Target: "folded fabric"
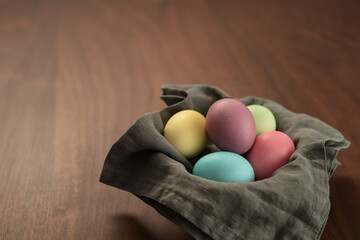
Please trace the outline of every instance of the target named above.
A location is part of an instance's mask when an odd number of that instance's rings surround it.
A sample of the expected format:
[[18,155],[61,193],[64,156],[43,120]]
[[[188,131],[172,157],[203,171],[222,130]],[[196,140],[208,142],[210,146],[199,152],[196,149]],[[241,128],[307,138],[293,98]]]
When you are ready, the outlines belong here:
[[340,132],[321,121],[308,115],[295,113],[272,101],[257,97],[248,97],[238,100],[246,105],[255,104],[264,105],[273,112],[277,122],[277,129],[288,134],[295,144],[296,150],[289,159],[289,163],[277,170],[269,179],[247,183],[222,183],[201,178],[191,174],[194,163],[204,154],[218,150],[215,145],[209,144],[200,157],[188,160],[178,153],[163,136],[163,129],[170,116],[181,110],[190,109],[200,112],[205,116],[211,104],[220,99],[231,97],[220,88],[204,85],[164,85],[162,98],[168,106],[163,110],[146,114],[136,121],[111,148],[106,158],[100,178],[101,182],[132,193],[154,208],[161,214],[181,227],[197,239],[235,240],[298,239],[319,239],[327,220],[330,208],[329,191],[329,179],[336,167],[340,164],[336,157],[340,149],[348,147],[349,143]]

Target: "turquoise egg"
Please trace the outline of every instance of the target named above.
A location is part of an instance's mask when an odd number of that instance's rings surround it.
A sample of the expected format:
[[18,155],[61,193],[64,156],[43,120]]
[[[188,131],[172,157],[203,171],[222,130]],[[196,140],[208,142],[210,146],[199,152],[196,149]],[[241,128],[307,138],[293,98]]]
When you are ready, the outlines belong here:
[[250,182],[255,180],[255,176],[254,171],[251,165],[245,158],[238,154],[231,152],[220,151],[208,154],[199,159],[196,163],[193,169],[193,174],[197,176],[216,181],[221,182]]

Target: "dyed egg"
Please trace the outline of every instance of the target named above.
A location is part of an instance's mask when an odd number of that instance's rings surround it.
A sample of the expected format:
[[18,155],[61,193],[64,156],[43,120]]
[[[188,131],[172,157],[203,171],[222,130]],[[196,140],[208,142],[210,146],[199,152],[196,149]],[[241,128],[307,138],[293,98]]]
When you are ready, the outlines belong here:
[[221,182],[249,182],[254,181],[255,177],[253,169],[249,163],[245,158],[238,154],[231,152],[215,152],[206,155],[198,160],[193,169],[193,174],[197,176],[216,181]]
[[198,112],[191,110],[184,110],[178,112],[171,117],[166,124],[164,128],[164,136],[176,150],[186,158],[192,158],[194,157],[203,151],[207,143],[208,139],[205,126],[206,120],[204,116]]
[[271,131],[262,134],[256,137],[255,141],[252,147],[248,153],[247,152],[246,158],[250,163],[254,170],[256,180],[264,179],[269,177],[278,169],[287,163],[288,163],[290,156],[294,153],[295,149],[294,143],[292,141],[289,136],[282,132],[278,131]]
[[206,118],[206,129],[209,136],[213,143],[222,150],[242,154],[246,152],[251,148],[256,136],[256,130],[254,118],[248,108],[238,100],[228,98],[219,100],[212,104],[207,113]]
[[248,108],[252,114],[254,118],[256,127],[256,136],[269,131],[275,131],[276,129],[276,121],[274,116],[272,112],[267,108],[261,105],[249,105]]

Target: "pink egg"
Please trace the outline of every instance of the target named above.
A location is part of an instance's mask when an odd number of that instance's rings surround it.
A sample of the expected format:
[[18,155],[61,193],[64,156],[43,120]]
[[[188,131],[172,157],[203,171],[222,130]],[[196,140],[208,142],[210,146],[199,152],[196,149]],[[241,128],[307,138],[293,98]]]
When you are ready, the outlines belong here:
[[278,169],[287,163],[288,163],[290,156],[294,153],[295,149],[294,143],[292,141],[289,136],[282,132],[278,131],[271,131],[262,134],[256,137],[255,141],[252,147],[248,153],[247,152],[246,159],[249,161],[253,168],[255,173],[255,179],[258,180],[264,179],[269,177]]
[[216,146],[225,151],[236,152],[234,153],[243,154],[249,150],[254,142],[256,135],[256,128],[254,119],[250,111],[244,104],[239,101],[234,99],[227,98],[219,100],[212,104],[207,113],[206,118],[206,129],[209,136]]

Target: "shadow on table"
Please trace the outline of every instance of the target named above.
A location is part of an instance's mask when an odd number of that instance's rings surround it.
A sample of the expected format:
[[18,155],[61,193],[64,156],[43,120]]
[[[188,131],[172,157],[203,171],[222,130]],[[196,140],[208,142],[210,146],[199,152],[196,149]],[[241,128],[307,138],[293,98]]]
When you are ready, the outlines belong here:
[[115,215],[112,220],[115,222],[116,226],[116,232],[112,235],[114,236],[113,240],[137,240],[141,239],[146,240],[159,240],[152,236],[151,234],[138,220],[136,217],[130,215],[124,214],[122,215]]
[[144,224],[139,221],[137,217],[129,214],[120,214],[112,217],[112,220],[116,226],[116,232],[114,232],[111,239],[116,240],[161,240],[165,239],[184,240],[193,240],[192,237],[185,233],[180,236],[176,237],[172,235],[170,239],[169,236],[164,236],[160,238],[151,232],[148,227],[144,226]]
[[359,206],[360,186],[360,182],[357,182],[358,176],[341,176],[335,175],[330,181],[330,190],[331,210],[329,216],[329,220],[324,233],[329,235],[342,237],[345,239],[357,239],[360,235],[360,228],[358,227],[360,210]]

